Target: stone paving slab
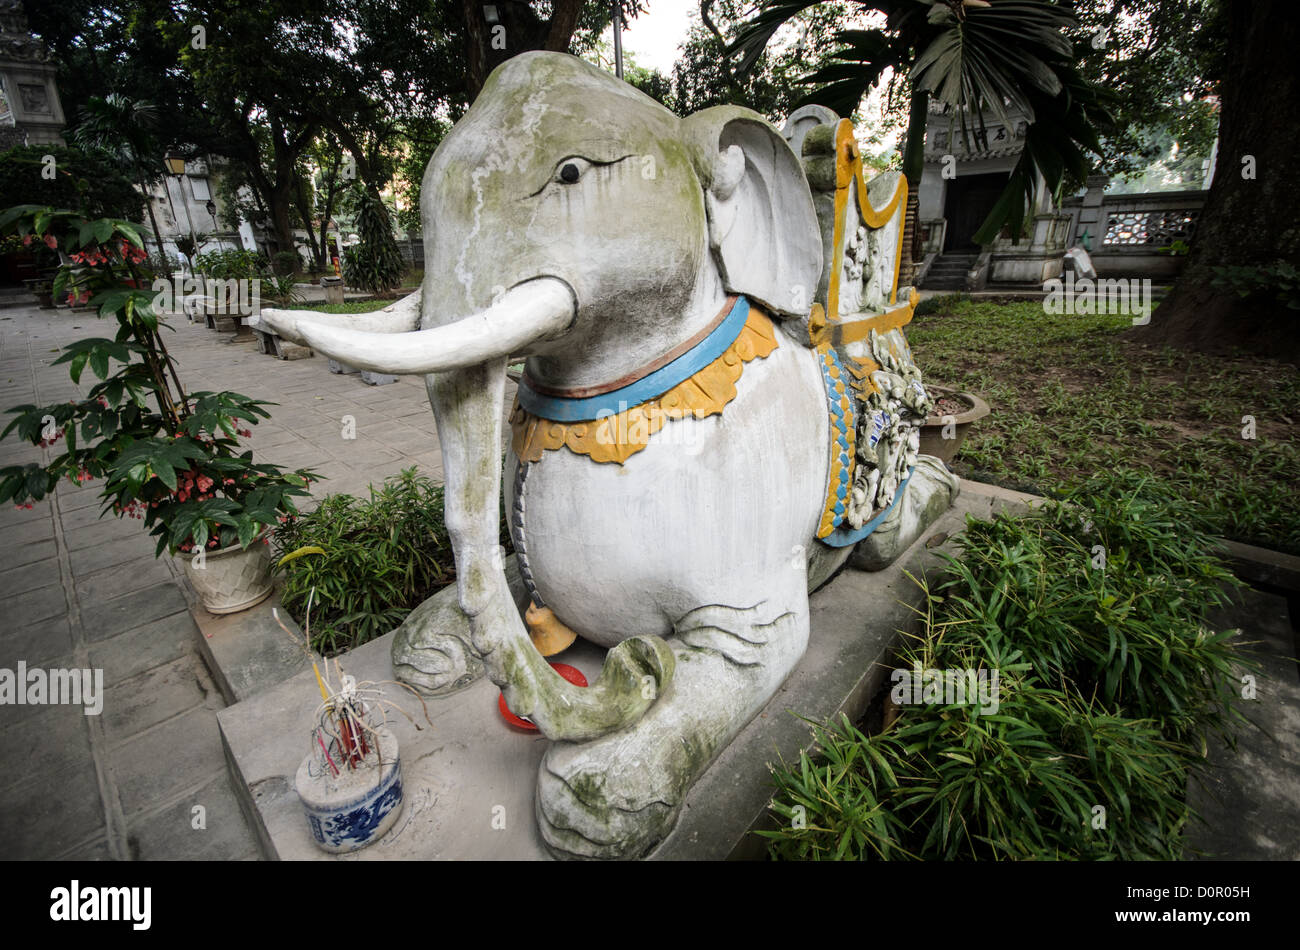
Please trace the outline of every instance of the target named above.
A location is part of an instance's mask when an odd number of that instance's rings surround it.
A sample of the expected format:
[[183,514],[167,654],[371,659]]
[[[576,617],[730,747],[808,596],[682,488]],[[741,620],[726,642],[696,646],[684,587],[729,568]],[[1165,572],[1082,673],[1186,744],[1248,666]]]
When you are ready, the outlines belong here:
[[1243,703],[1243,711],[1258,725],[1238,724],[1233,730],[1237,744],[1235,751],[1218,742],[1211,744],[1208,764],[1189,781],[1188,803],[1205,819],[1190,824],[1186,854],[1190,858],[1300,861],[1300,669],[1296,662],[1297,636],[1285,597],[1248,589],[1240,592],[1233,607],[1216,610],[1210,619],[1214,629],[1241,628],[1235,642],[1258,659],[1260,667],[1255,673],[1256,699]]
[[56,857],[92,839],[103,837],[105,830],[104,810],[96,775],[88,753],[80,761],[62,769],[36,773],[22,783],[0,791],[0,834],[5,842],[0,857],[7,860]]
[[[257,846],[230,786],[215,717],[223,701],[201,658],[188,591],[172,558],[154,559],[154,543],[136,522],[100,517],[99,486],[60,485],[53,498],[28,509],[0,511],[0,667],[102,668],[105,688],[105,712],[88,718],[78,706],[0,706],[0,858],[156,859],[179,858],[236,859],[255,857]],[[294,465],[329,467],[334,480],[313,485],[315,497],[341,490],[364,494],[367,485],[416,462],[407,447],[437,458],[436,430],[422,381],[405,379],[388,388],[382,407],[358,378],[329,375],[323,358],[283,362],[257,353],[253,343],[180,320],[166,341],[191,389],[231,389],[274,402],[275,423],[254,427],[250,444],[259,458],[282,464],[291,453]],[[63,346],[77,338],[109,330],[91,314],[16,308],[0,318],[0,409],[23,402],[42,404],[78,397],[90,385],[73,386],[64,367],[51,365]],[[46,458],[48,451],[11,441],[0,443],[0,465],[24,464]],[[360,445],[342,440],[342,416],[354,415]],[[191,828],[194,806],[207,810],[207,829]],[[383,413],[396,407],[403,421],[394,428]],[[402,445],[386,446],[380,433]]]
[[260,854],[232,789],[229,777],[223,772],[192,792],[190,796],[153,814],[136,819],[129,825],[129,838],[132,845],[132,858],[139,860],[167,860],[182,855],[191,860],[219,861],[260,859]]
[[196,784],[196,778],[205,781],[220,774],[221,748],[216,718],[208,708],[194,708],[124,742],[113,751],[111,767],[125,814],[140,811],[183,794]]

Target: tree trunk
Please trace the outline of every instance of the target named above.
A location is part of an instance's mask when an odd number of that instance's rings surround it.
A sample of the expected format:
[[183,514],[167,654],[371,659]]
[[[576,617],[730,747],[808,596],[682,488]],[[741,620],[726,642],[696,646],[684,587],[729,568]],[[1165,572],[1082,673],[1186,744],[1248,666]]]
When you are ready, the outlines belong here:
[[312,214],[313,209],[307,183],[305,178],[300,178],[298,184],[298,197],[296,203],[302,225],[307,238],[308,246],[310,252],[315,259],[319,257],[316,245]]
[[320,226],[320,251],[317,257],[317,264],[323,271],[328,261],[328,230],[332,215],[338,184],[338,160],[336,159],[332,173]]
[[904,244],[898,277],[899,288],[913,286],[917,262],[916,236],[919,207],[919,192],[924,165],[924,144],[928,115],[929,93],[923,90],[914,90],[910,99],[909,120],[902,169],[908,185],[908,191],[903,233],[900,239]]
[[161,231],[157,222],[153,205],[153,198],[146,180],[142,178],[139,183],[145,197],[145,204],[160,256],[160,260],[165,261],[166,255]]
[[504,61],[525,51],[542,49],[567,52],[585,0],[553,0],[551,20],[542,21],[533,12],[528,4],[517,0],[503,0],[495,5],[500,21],[497,25],[489,25],[484,18],[484,5],[476,0],[462,0],[462,11],[465,18],[465,36],[467,60],[466,82],[469,102],[476,98],[489,74]]
[[1220,87],[1220,141],[1214,177],[1184,268],[1166,300],[1152,314],[1150,323],[1133,331],[1135,339],[1204,352],[1224,352],[1236,347],[1276,358],[1300,362],[1300,321],[1271,288],[1244,299],[1231,291],[1213,286],[1219,266],[1262,267],[1284,260],[1300,267],[1300,194],[1292,179],[1294,158],[1300,151],[1300,71],[1295,69],[1294,52],[1300,42],[1300,10],[1289,0],[1223,0],[1228,29],[1225,74]]

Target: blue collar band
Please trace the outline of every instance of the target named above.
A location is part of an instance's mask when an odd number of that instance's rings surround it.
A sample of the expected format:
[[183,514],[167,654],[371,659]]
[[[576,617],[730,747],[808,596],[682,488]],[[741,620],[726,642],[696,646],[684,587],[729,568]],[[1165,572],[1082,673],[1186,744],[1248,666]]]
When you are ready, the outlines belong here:
[[725,319],[693,348],[655,371],[621,388],[586,398],[572,398],[542,394],[528,386],[526,377],[518,385],[518,402],[528,412],[537,417],[558,422],[578,422],[595,420],[616,414],[660,396],[686,380],[721,356],[738,338],[748,319],[750,308],[745,296],[740,296]]

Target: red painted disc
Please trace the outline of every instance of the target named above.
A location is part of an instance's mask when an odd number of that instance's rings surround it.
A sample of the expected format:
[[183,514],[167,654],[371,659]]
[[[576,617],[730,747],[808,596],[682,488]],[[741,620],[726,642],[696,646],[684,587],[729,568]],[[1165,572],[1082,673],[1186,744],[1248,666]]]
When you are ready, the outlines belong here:
[[[498,704],[501,715],[509,725],[521,730],[530,732],[537,731],[537,727],[529,721],[515,715],[509,710],[502,692],[499,696]],[[583,673],[574,667],[567,664],[551,661],[550,666],[565,680],[580,687],[588,687],[588,682]]]

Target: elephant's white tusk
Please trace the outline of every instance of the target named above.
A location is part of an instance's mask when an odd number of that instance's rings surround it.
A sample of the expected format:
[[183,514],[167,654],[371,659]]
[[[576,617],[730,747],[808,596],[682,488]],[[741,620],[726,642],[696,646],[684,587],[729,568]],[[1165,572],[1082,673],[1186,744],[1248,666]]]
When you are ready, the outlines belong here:
[[403,333],[375,333],[323,325],[313,320],[300,323],[298,328],[308,346],[326,355],[359,368],[389,374],[424,374],[477,365],[516,353],[528,344],[554,335],[569,326],[575,314],[575,299],[567,284],[554,278],[539,278],[514,287],[488,309],[443,326]]
[[249,322],[252,327],[262,323],[265,328],[294,343],[303,344],[302,327],[306,324],[343,327],[369,333],[396,333],[418,329],[421,310],[421,289],[380,310],[361,314],[331,314],[308,310],[262,309],[256,323]]

